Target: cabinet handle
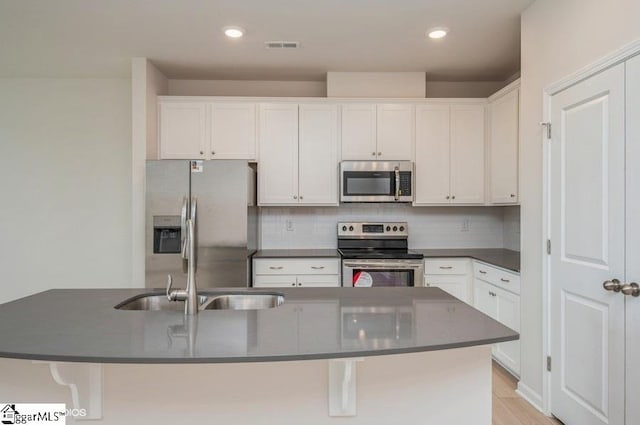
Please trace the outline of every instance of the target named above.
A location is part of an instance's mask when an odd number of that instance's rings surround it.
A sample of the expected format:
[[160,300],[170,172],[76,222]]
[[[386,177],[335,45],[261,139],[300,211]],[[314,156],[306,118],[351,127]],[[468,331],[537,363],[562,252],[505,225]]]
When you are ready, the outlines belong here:
[[211,154],[214,155],[215,155],[215,151],[211,151]]
[[508,283],[511,281],[508,279],[501,278],[500,280],[503,282]]
[[302,282],[299,282],[298,285],[300,288],[302,286]]
[[451,266],[440,266],[439,268],[444,270],[448,270],[454,268]]
[[376,155],[381,156],[382,154],[382,152],[378,152],[378,154]]
[[269,268],[273,270],[279,270],[283,269],[283,266],[270,266]]
[[295,282],[290,285],[295,287],[296,285],[296,283]]
[[453,199],[457,198],[454,196],[456,195],[452,196],[452,200]]
[[449,200],[451,198],[448,194],[448,196],[446,196],[446,199]]
[[324,266],[311,266],[312,269],[317,270],[321,270],[325,268]]
[[202,151],[198,152],[201,154],[199,155],[204,155],[204,152]]
[[512,198],[515,198],[517,196],[514,194],[510,194],[511,199]]
[[303,197],[301,194],[299,198],[301,201],[303,198]]
[[483,274],[487,274],[487,272],[482,270],[478,270],[479,272],[479,273]]
[[293,199],[297,199],[298,198],[296,194],[295,196],[294,194]]
[[372,152],[372,156],[376,156],[376,152]]
[[493,292],[489,291],[489,294],[494,297],[497,295]]

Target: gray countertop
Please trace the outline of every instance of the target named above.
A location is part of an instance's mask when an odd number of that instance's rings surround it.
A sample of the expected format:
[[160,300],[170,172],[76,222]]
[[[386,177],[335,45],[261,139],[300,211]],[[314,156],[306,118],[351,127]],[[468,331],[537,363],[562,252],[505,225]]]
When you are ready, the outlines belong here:
[[465,257],[469,257],[500,267],[520,273],[520,252],[506,249],[415,249],[413,250],[424,254],[425,258]]
[[[50,290],[0,305],[0,357],[58,361],[112,363],[208,363],[301,360],[396,354],[482,345],[518,339],[517,333],[437,288],[284,288],[276,291],[248,290],[254,293],[279,293],[285,296],[285,304],[273,309],[241,311],[220,310],[201,312],[197,317],[187,318],[179,311],[123,311],[112,308],[127,298],[147,292],[143,289],[62,289]],[[234,290],[217,289],[206,293],[215,294]]]
[[270,249],[266,250],[259,250],[254,254],[253,258],[341,258],[341,257],[338,251],[334,249]]

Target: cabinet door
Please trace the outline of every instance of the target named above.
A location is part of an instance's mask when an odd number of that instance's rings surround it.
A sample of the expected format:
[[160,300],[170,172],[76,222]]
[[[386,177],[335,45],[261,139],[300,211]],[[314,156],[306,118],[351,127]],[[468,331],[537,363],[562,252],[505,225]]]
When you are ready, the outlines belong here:
[[474,307],[492,318],[497,319],[497,304],[495,292],[492,285],[486,283],[478,279],[474,279],[473,288],[474,286]]
[[297,286],[302,287],[339,287],[341,283],[339,275],[297,275]]
[[321,204],[338,205],[338,139],[337,135],[338,129],[338,105],[309,105],[300,105],[299,112],[299,168],[298,172],[299,184],[299,200],[301,204]]
[[258,177],[259,181],[259,205],[270,204],[287,204],[298,203],[298,104],[260,104],[260,141],[259,146],[260,156]]
[[260,288],[268,288],[291,287],[297,287],[296,275],[254,275],[253,282],[253,287]]
[[392,104],[383,104],[377,106],[377,158],[384,160],[413,160],[414,132],[414,105]]
[[342,160],[373,160],[377,159],[376,137],[376,105],[372,104],[346,104],[341,107],[341,123]]
[[472,304],[468,284],[468,279],[466,275],[425,275],[425,286],[430,287],[438,287],[457,298],[469,304]]
[[252,103],[229,103],[213,103],[210,108],[211,132],[211,159],[246,159],[253,160],[256,156],[256,105]]
[[517,89],[491,103],[489,107],[490,125],[490,137],[489,141],[490,157],[490,176],[491,202],[500,204],[511,203],[516,203],[518,199],[518,152],[519,130],[519,90]]
[[463,106],[451,106],[451,195],[452,203],[471,204],[483,204],[485,200],[485,113],[485,105],[467,105]]
[[160,132],[159,136],[160,146],[160,159],[205,159],[208,148],[206,133],[206,104],[199,102],[160,102],[159,108]]
[[416,107],[415,174],[415,204],[450,204],[450,118],[449,105],[422,105]]
[[[512,329],[519,332],[520,328],[520,297],[498,288],[493,289],[495,296],[497,306],[496,310],[498,314],[496,318],[499,322]],[[520,374],[520,346],[519,341],[509,341],[511,342],[500,343],[495,346],[494,356],[506,367],[516,374]]]

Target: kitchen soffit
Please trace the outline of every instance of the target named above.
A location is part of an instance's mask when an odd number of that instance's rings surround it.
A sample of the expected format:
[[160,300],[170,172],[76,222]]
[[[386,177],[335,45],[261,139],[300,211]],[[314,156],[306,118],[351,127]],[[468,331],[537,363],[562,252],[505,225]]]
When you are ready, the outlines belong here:
[[[327,71],[426,71],[431,80],[503,80],[518,71],[520,58],[520,14],[534,0],[406,0],[395,2],[364,0],[334,0],[312,1],[288,0],[223,0],[213,1],[191,0],[156,0],[149,2],[114,0],[107,2],[71,0],[3,0],[0,4],[0,38],[2,42],[0,60],[0,76],[23,77],[129,77],[131,57],[148,57],[170,78],[203,79],[238,79],[323,81]],[[265,49],[264,42],[270,40],[295,40],[300,42],[300,49],[282,51]],[[228,40],[219,29],[226,25],[240,25],[248,32],[242,39]],[[451,30],[446,39],[434,43],[425,36],[425,31],[435,26],[446,26]]]

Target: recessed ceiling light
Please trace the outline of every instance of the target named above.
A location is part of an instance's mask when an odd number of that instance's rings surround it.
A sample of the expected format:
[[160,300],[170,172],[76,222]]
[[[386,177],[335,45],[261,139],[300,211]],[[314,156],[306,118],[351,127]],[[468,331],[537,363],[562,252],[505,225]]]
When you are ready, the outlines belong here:
[[228,26],[223,28],[224,33],[227,37],[232,38],[239,38],[243,36],[245,32],[243,28],[235,26]]
[[448,32],[448,29],[443,27],[438,27],[440,28],[434,28],[428,31],[428,36],[433,39],[440,39],[446,36]]

